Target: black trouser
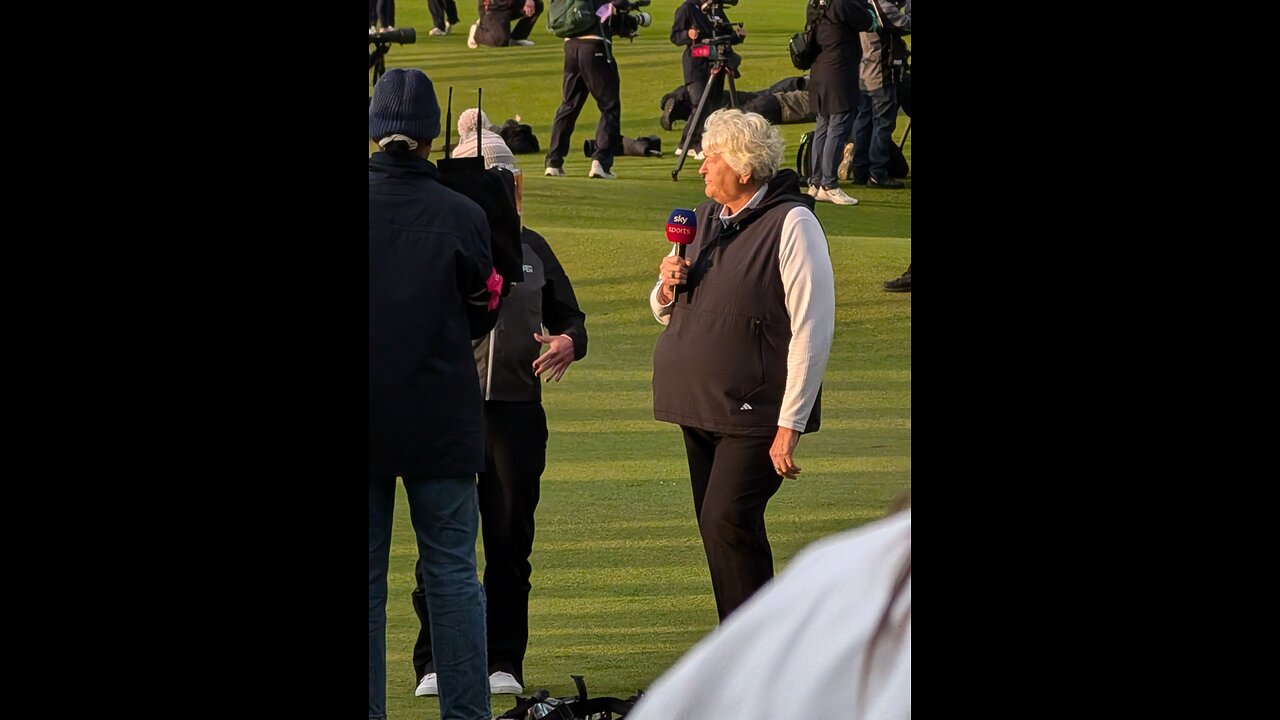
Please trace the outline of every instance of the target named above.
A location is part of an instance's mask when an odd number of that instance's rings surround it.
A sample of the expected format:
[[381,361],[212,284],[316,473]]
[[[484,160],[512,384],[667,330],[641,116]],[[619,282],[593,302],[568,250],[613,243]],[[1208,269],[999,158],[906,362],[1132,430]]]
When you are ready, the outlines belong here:
[[782,478],[775,472],[769,453],[774,437],[733,436],[682,426],[698,524],[708,562],[719,617],[721,621],[773,577],[773,558],[765,529],[764,514],[767,503],[781,486]]
[[394,0],[370,0],[370,25],[378,25],[384,27],[389,27],[394,26],[395,22],[394,11]]
[[[487,602],[486,620],[489,673],[508,672],[523,684],[523,663],[528,641],[528,607],[531,571],[530,558],[534,534],[534,515],[540,492],[540,477],[545,467],[547,432],[546,415],[540,402],[490,402],[485,403],[487,435],[486,446],[486,470],[479,474],[479,501],[485,562],[483,580]],[[418,680],[427,673],[435,671],[421,564],[420,560],[415,570],[417,585],[412,594],[413,605],[420,621],[420,631],[413,652],[413,662]]]
[[434,27],[444,31],[446,20],[450,25],[455,25],[459,23],[456,0],[428,0],[427,3]]
[[611,169],[615,152],[621,140],[620,125],[621,104],[619,96],[620,80],[616,64],[611,57],[610,50],[603,41],[571,39],[565,42],[564,78],[561,103],[554,116],[549,150],[545,159],[546,166],[560,168],[569,152],[572,133],[578,117],[589,95],[595,99],[601,114],[596,130],[596,149],[593,156],[606,172]]

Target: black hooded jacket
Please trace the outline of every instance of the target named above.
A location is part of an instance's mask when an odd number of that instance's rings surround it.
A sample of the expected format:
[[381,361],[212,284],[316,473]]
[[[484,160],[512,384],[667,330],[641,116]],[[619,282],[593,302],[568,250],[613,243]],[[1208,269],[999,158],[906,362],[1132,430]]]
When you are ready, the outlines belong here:
[[537,402],[541,400],[541,381],[533,372],[532,363],[540,355],[541,345],[532,337],[544,327],[549,334],[566,334],[574,343],[574,361],[583,359],[587,350],[586,316],[579,308],[571,283],[559,261],[544,238],[525,227],[522,233],[524,281],[515,285],[504,301],[502,311],[493,330],[484,337],[473,342],[475,363],[484,400],[499,402]]
[[[675,10],[670,38],[673,44],[684,46],[682,57],[683,78],[686,85],[699,80],[706,83],[710,76],[710,63],[707,57],[693,57],[691,51],[696,43],[688,37],[688,30],[695,27],[698,31],[698,40],[703,41],[714,37],[715,27],[709,15],[702,10],[700,0],[686,0],[684,4],[679,5]],[[739,44],[743,39],[728,25],[730,21],[722,9],[716,14],[723,22],[721,33],[732,35],[731,44]],[[729,68],[736,70],[741,62],[741,57],[731,50],[724,61]]]
[[486,282],[492,270],[488,221],[476,203],[438,183],[436,166],[418,156],[396,157],[380,152],[370,156],[369,212],[369,457],[370,475],[439,478],[462,478],[484,469],[484,427],[483,410],[470,341],[487,333],[497,319],[497,311],[489,311]]

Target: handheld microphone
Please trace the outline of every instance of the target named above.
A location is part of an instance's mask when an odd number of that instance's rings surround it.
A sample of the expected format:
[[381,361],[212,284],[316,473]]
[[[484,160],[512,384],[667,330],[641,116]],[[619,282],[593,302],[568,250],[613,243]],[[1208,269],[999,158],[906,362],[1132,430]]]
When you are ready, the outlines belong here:
[[694,211],[686,209],[676,209],[671,212],[666,225],[666,236],[668,241],[680,244],[676,255],[683,259],[686,245],[692,242],[696,234],[696,217]]
[[[685,255],[685,248],[694,238],[696,234],[696,215],[692,210],[684,209],[676,209],[671,212],[666,225],[666,236],[669,242],[678,243],[677,257],[683,259]],[[672,288],[672,295],[673,301],[678,294],[678,288]]]

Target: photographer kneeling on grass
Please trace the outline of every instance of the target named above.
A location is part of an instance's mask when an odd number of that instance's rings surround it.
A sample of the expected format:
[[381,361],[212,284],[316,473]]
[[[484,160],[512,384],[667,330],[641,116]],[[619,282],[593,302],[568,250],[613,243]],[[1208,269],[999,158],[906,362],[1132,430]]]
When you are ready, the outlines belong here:
[[[476,49],[480,44],[495,47],[520,46],[532,46],[536,44],[528,38],[544,8],[542,0],[480,0],[479,17],[471,26],[467,42],[469,48]],[[515,27],[511,27],[511,21],[517,21]]]

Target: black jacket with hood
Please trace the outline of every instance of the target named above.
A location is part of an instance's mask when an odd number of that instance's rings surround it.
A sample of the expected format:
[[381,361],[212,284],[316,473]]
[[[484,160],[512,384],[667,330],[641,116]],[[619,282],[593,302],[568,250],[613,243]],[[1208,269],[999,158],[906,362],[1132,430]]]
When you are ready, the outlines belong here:
[[486,282],[492,270],[489,229],[485,215],[473,201],[439,184],[436,166],[417,156],[394,157],[381,151],[370,156],[369,212],[369,457],[370,475],[437,478],[462,478],[484,469],[484,427],[483,410],[470,341],[487,333],[497,319],[497,310],[489,311]]
[[513,287],[503,302],[503,307],[493,331],[473,342],[475,364],[484,400],[499,402],[539,402],[541,398],[541,381],[533,372],[532,363],[540,355],[541,345],[532,337],[535,332],[567,335],[573,341],[575,361],[583,359],[587,350],[586,316],[579,307],[569,278],[545,239],[531,229],[523,228],[522,237],[524,280]]

